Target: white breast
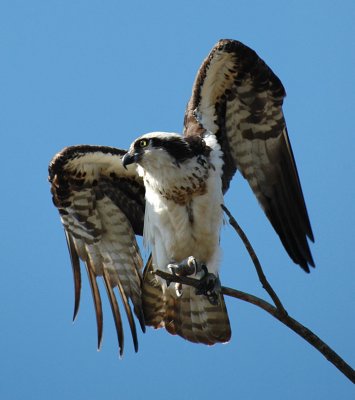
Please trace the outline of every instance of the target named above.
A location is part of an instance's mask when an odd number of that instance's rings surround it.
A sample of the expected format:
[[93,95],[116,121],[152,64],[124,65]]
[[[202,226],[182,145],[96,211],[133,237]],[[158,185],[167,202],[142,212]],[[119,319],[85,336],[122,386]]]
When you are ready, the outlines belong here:
[[[210,168],[207,182],[207,190],[205,194],[194,196],[189,205],[181,205],[160,195],[157,182],[152,183],[156,176],[140,173],[144,176],[146,188],[146,205],[144,229],[144,242],[151,247],[153,255],[153,262],[156,268],[165,270],[168,263],[179,262],[193,255],[198,261],[205,262],[210,272],[218,272],[219,260],[219,237],[222,220],[222,209],[223,199],[221,178],[222,168],[221,150],[213,134],[205,139],[208,145],[213,149],[210,155],[211,162],[214,168]],[[184,170],[186,174],[193,172],[195,160],[186,163],[182,166],[171,166],[171,171],[164,170],[166,177],[171,173],[171,181],[176,184],[176,179],[184,178]]]

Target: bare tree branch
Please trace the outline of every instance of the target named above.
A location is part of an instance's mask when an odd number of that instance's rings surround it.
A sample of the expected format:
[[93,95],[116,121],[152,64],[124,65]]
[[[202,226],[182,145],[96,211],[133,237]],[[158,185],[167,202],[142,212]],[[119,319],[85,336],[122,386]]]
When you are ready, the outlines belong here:
[[[237,290],[222,286],[221,290],[224,295],[230,296],[255,305],[262,309],[270,314],[299,335],[316,349],[351,381],[355,384],[355,372],[350,365],[349,365],[322,340],[310,330],[284,312],[280,312],[278,308],[274,306],[262,299],[250,294]],[[158,276],[167,281],[167,283],[174,282],[180,283],[198,288],[200,283],[198,279],[169,274],[159,270],[152,272]]]
[[224,211],[229,217],[229,222],[236,231],[241,239],[244,245],[247,250],[254,265],[260,281],[263,287],[267,292],[273,301],[278,310],[282,314],[288,314],[281,302],[279,298],[269,283],[266,277],[263,272],[260,262],[251,244],[246,235],[240,226],[227,208],[227,207],[222,204],[221,206]]

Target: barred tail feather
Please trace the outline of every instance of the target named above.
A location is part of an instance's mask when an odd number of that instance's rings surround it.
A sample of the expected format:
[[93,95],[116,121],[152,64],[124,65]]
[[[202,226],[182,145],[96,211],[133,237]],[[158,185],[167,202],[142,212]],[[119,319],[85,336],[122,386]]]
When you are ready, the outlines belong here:
[[155,328],[160,328],[164,326],[164,320],[165,310],[164,297],[162,287],[160,281],[157,280],[156,276],[152,274],[153,268],[152,259],[151,255],[148,260],[143,274],[142,297],[142,303],[145,322],[146,325],[151,326]]
[[165,327],[168,332],[174,335],[178,335],[191,342],[212,345],[216,343],[224,343],[229,341],[231,336],[231,330],[225,302],[221,293],[218,300],[218,305],[212,305],[206,297],[195,293],[195,288],[184,286],[182,297],[177,297],[174,287],[163,288],[159,279],[158,279],[148,271],[148,267],[144,276],[143,285],[143,308],[146,325],[152,326],[155,328]]

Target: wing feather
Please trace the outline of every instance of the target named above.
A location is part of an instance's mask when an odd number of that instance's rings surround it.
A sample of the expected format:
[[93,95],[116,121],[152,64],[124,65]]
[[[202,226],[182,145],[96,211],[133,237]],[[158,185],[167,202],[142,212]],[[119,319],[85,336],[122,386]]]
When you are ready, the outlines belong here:
[[114,293],[108,272],[103,268],[103,275],[105,286],[110,303],[114,319],[118,339],[119,349],[119,354],[121,358],[123,356],[124,342],[123,328],[122,321],[117,300]]
[[[136,328],[132,312],[127,298],[126,293],[119,279],[118,278],[117,284],[122,300],[127,316],[132,336],[134,347],[136,352],[138,352],[138,341]],[[141,318],[140,323],[141,321],[142,330],[145,331],[144,326],[143,320]],[[142,312],[140,316],[142,316],[144,312]]]
[[75,321],[79,308],[80,304],[81,284],[81,276],[80,263],[79,258],[76,252],[72,237],[66,230],[65,232],[68,248],[70,255],[72,268],[73,272],[74,286],[74,302],[73,321]]
[[134,234],[142,235],[143,229],[145,202],[144,198],[145,192],[143,183],[132,167],[125,169],[122,164],[123,150],[101,146],[73,146],[64,149],[54,157],[49,166],[49,178],[54,205],[58,208],[65,231],[73,270],[75,296],[74,319],[78,312],[80,300],[81,279],[79,258],[85,263],[92,292],[96,316],[99,348],[102,340],[103,322],[102,306],[97,277],[103,277],[117,332],[120,356],[123,354],[124,339],[122,322],[118,304],[113,288],[118,288],[128,319],[136,351],[138,347],[138,339],[130,302],[144,332],[145,326],[141,301],[142,260]]
[[98,350],[101,348],[103,328],[103,318],[102,305],[101,298],[94,271],[89,260],[85,264],[87,272],[92,293],[94,304],[96,317],[97,327],[98,342],[97,346]]
[[256,197],[293,261],[309,273],[309,266],[315,266],[309,247],[307,239],[314,240],[310,223],[282,109],[283,100],[286,94],[281,81],[255,52],[238,41],[230,40],[221,40],[214,47],[199,69],[185,115],[184,136],[203,135],[208,132],[215,134],[223,152],[224,162],[222,179],[224,193],[228,188],[231,180],[237,168],[248,182]]

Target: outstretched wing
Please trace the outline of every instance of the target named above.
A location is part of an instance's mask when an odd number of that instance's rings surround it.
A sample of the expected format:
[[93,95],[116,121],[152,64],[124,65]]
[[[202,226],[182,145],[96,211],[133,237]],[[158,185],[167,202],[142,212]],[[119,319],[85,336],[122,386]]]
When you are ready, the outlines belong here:
[[98,146],[72,146],[64,149],[53,158],[49,166],[49,178],[54,205],[58,208],[65,231],[73,269],[75,293],[74,320],[77,313],[80,301],[81,279],[79,257],[85,264],[92,291],[96,315],[98,334],[98,347],[100,347],[102,337],[103,319],[101,300],[96,278],[102,276],[110,302],[117,331],[120,355],[123,355],[124,339],[120,310],[113,289],[118,288],[129,322],[136,352],[138,348],[137,334],[129,300],[131,301],[136,315],[144,332],[145,328],[141,299],[141,278],[142,260],[134,234],[142,235],[143,229],[145,202],[144,198],[145,192],[143,183],[133,168],[124,169],[121,161],[125,151],[110,147]]
[[289,140],[282,108],[283,100],[286,94],[281,81],[255,52],[238,41],[222,40],[217,43],[203,63],[198,72],[193,88],[192,96],[188,104],[185,116],[184,136],[202,135],[207,131],[215,133],[224,153],[223,190],[227,190],[237,168],[246,179],[293,261],[309,272],[309,265],[314,266],[307,239],[314,240],[295,162]]

